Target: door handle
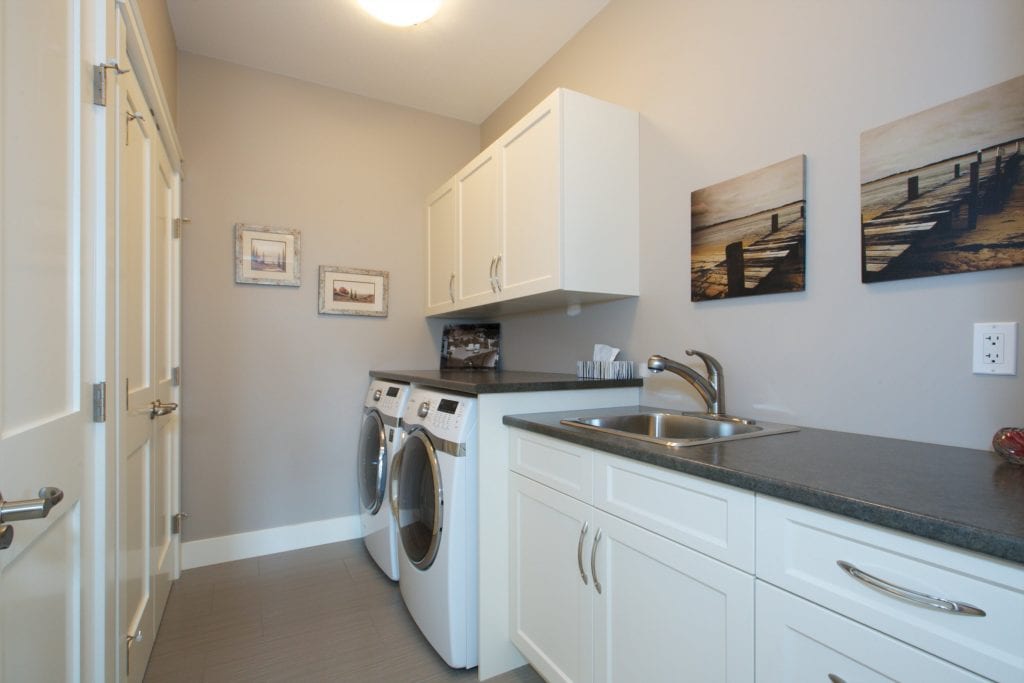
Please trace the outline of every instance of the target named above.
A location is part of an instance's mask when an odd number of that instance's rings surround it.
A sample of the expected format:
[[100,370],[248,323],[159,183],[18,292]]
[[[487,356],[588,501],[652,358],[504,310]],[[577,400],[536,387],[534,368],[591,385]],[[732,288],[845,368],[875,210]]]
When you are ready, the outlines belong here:
[[593,542],[590,561],[591,567],[591,576],[593,580],[594,587],[598,594],[602,594],[602,587],[597,575],[597,569],[596,565],[597,555],[597,548],[602,536],[602,530],[598,528]]
[[152,402],[149,414],[151,419],[167,415],[175,411],[178,407],[178,403],[162,403],[159,399]]
[[499,292],[503,291],[503,288],[500,275],[500,266],[502,262],[502,255],[500,254],[495,257],[494,270],[494,283],[497,288],[498,293]]
[[490,262],[489,273],[489,281],[492,292],[497,293],[496,282],[496,257],[492,257]]
[[[43,518],[47,516],[51,508],[62,501],[64,494],[60,489],[55,487],[43,487],[38,491],[39,498],[14,501],[4,501],[0,493],[0,524],[16,521]],[[0,535],[5,535],[9,532],[0,530]],[[9,533],[13,538],[13,528]]]
[[449,286],[449,296],[452,303],[455,303],[454,285],[456,276],[454,272],[450,275]]
[[13,542],[14,534],[14,528],[10,525],[0,525],[0,550],[4,550],[10,547]]

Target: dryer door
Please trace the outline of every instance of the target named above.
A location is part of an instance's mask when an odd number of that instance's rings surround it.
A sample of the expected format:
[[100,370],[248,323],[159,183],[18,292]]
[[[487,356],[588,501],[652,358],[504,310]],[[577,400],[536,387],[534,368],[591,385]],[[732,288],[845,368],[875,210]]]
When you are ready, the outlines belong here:
[[399,470],[396,474],[398,492],[393,492],[397,500],[397,521],[403,550],[411,562],[419,569],[427,569],[433,563],[438,551],[442,531],[443,509],[443,490],[436,452],[428,436],[422,430],[416,429],[408,434],[402,448]]
[[387,452],[385,427],[379,414],[375,409],[365,413],[358,441],[357,472],[361,505],[364,509],[372,514],[376,514],[383,503],[386,491],[387,473]]

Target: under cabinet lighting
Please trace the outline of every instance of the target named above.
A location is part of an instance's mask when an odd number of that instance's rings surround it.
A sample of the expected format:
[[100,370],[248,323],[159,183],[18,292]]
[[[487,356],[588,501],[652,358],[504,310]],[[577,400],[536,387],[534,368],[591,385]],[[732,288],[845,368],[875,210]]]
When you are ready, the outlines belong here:
[[357,0],[363,9],[379,20],[390,25],[402,27],[410,26],[427,21],[435,15],[440,7],[442,0]]

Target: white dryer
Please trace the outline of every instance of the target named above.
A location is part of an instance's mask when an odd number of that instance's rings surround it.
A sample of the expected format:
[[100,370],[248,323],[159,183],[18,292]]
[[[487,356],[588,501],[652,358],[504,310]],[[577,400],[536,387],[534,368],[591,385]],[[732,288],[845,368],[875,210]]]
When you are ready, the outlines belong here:
[[405,415],[406,436],[394,462],[390,486],[391,508],[398,525],[400,590],[408,610],[429,642],[451,667],[472,669],[478,662],[477,498],[476,399],[469,396],[442,393],[413,387]]
[[358,440],[357,471],[360,505],[360,520],[365,544],[370,554],[383,571],[393,580],[398,580],[399,574],[396,525],[386,501],[389,466],[403,439],[403,418],[410,389],[408,384],[379,380],[372,380],[365,399],[362,424]]

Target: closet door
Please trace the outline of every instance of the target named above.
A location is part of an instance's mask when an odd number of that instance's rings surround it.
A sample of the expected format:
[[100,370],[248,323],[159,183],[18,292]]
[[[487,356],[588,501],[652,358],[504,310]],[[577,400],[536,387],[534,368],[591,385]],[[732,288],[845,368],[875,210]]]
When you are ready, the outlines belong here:
[[6,500],[0,532],[0,681],[74,681],[83,678],[83,661],[102,648],[102,634],[91,634],[94,614],[82,612],[92,585],[81,577],[91,575],[92,528],[83,533],[96,503],[85,484],[86,464],[93,467],[96,438],[102,428],[92,424],[91,384],[96,376],[95,356],[103,331],[96,323],[97,272],[94,255],[99,228],[94,218],[97,179],[82,170],[95,168],[98,154],[90,92],[82,90],[93,37],[89,31],[103,7],[87,0],[5,1],[0,2],[0,491]]

